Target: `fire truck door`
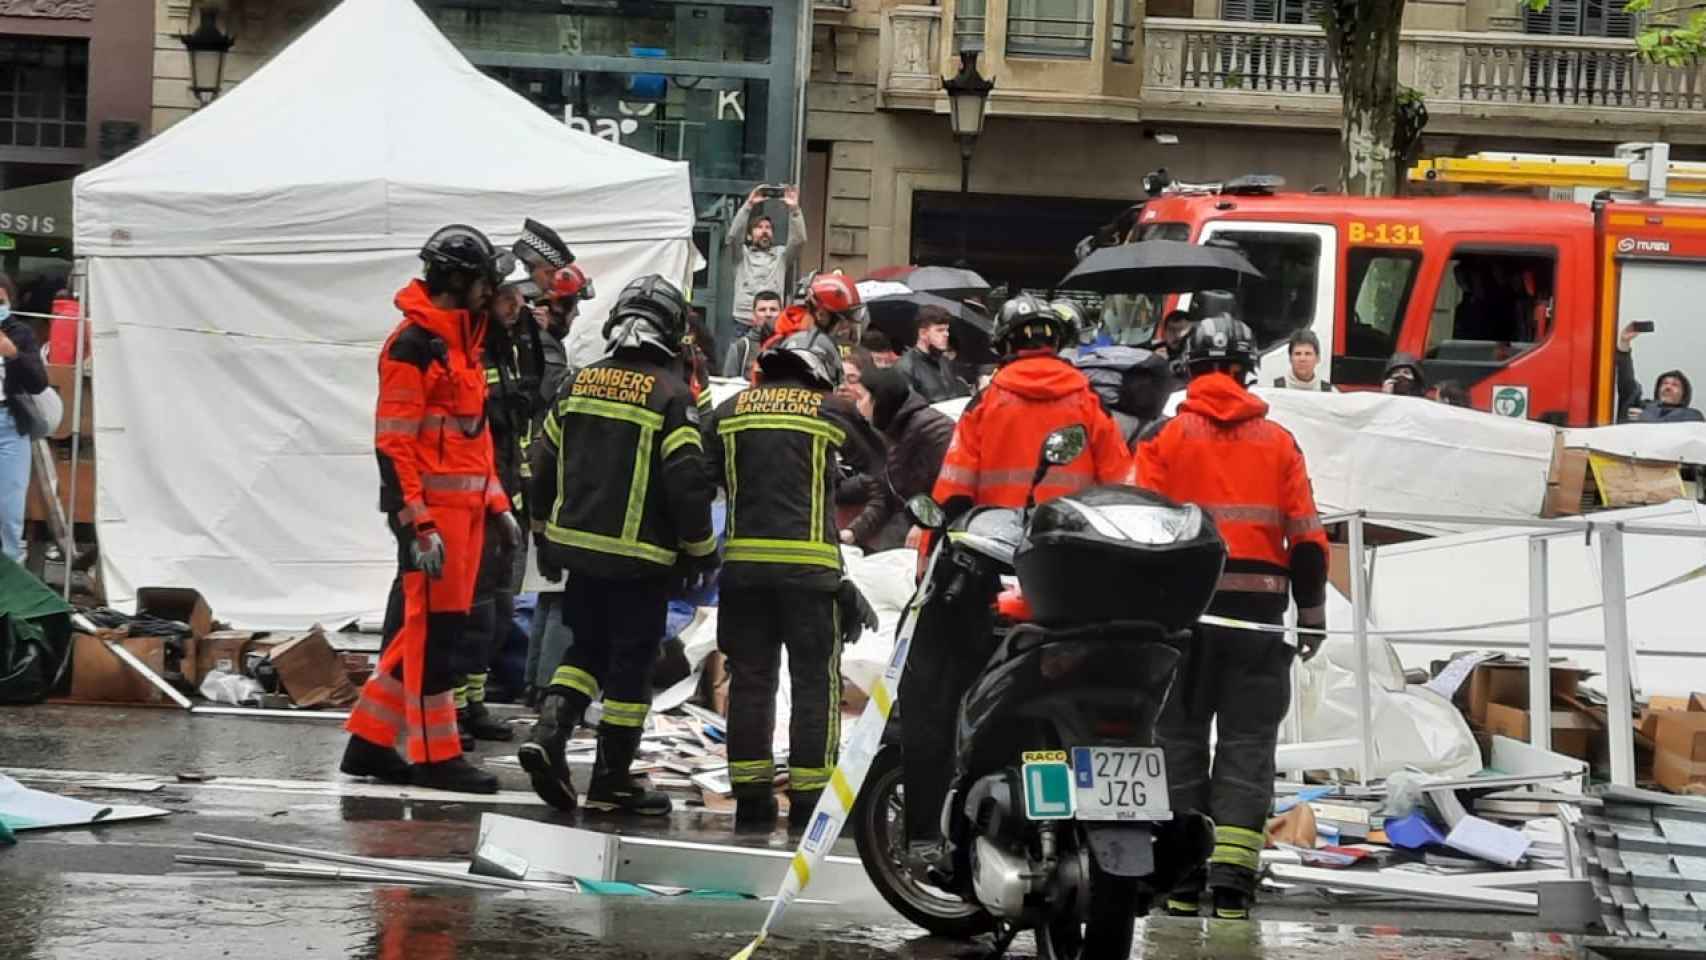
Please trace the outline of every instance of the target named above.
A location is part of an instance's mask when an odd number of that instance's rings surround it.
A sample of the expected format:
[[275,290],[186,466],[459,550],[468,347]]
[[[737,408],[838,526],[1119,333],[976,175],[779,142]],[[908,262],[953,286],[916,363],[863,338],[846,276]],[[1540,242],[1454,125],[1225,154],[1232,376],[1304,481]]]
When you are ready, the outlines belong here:
[[1264,275],[1260,281],[1246,281],[1236,292],[1240,317],[1255,333],[1263,355],[1257,382],[1265,386],[1284,376],[1289,368],[1287,340],[1296,329],[1313,329],[1324,348],[1317,375],[1332,381],[1331,351],[1339,259],[1337,228],[1332,225],[1220,220],[1205,225],[1199,243],[1216,238],[1235,243]]

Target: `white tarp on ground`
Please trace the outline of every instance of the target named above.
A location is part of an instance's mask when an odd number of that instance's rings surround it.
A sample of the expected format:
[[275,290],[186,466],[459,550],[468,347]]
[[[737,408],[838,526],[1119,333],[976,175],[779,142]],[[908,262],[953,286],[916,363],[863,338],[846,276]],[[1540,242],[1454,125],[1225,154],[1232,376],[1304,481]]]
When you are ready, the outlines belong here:
[[[1380,547],[1372,570],[1371,627],[1390,630],[1466,625],[1528,618],[1528,529],[1490,528],[1464,534]],[[1706,650],[1701,647],[1701,611],[1706,605],[1706,540],[1646,535],[1625,533],[1625,562],[1630,638],[1637,657],[1636,684],[1646,694],[1684,695],[1706,687]],[[1549,603],[1558,611],[1601,602],[1599,541],[1588,544],[1582,535],[1551,537],[1549,551]],[[1431,661],[1447,659],[1454,651],[1497,650],[1523,655],[1529,646],[1526,624],[1462,633],[1395,638],[1394,645],[1407,668],[1426,668]],[[1551,620],[1551,651],[1601,675],[1588,683],[1602,689],[1605,666],[1602,614],[1598,608]],[[1686,500],[1668,504],[1593,514],[1593,520],[1706,529],[1706,507]]]
[[690,241],[694,218],[688,169],[571,130],[469,64],[410,0],[347,0],[243,84],[135,151],[76,179],[76,245],[89,260],[90,309],[95,329],[99,533],[108,598],[126,604],[140,585],[192,585],[205,593],[220,618],[249,627],[296,628],[351,619],[382,606],[394,569],[395,547],[376,508],[378,475],[371,444],[378,347],[398,319],[391,297],[419,268],[418,247],[440,225],[467,222],[507,246],[528,216],[552,225],[565,237],[601,292],[576,325],[596,335],[615,293],[635,276],[656,272],[685,283],[698,257]]

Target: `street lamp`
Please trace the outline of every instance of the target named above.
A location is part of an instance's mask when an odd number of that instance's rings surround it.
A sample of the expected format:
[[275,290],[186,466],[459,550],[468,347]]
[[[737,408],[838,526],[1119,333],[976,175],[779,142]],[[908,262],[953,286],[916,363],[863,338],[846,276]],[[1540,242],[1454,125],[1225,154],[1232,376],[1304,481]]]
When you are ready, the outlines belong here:
[[218,9],[203,8],[200,24],[194,32],[176,36],[189,53],[191,72],[190,87],[200,105],[205,106],[218,96],[221,88],[223,69],[228,52],[235,42],[235,37],[221,32],[217,24]]
[[961,162],[961,184],[960,260],[964,261],[967,251],[969,173],[976,142],[983,129],[988,97],[994,85],[993,81],[982,76],[977,69],[978,52],[974,50],[961,50],[961,69],[954,77],[943,80],[943,88],[949,98],[949,116],[953,133],[960,144]]

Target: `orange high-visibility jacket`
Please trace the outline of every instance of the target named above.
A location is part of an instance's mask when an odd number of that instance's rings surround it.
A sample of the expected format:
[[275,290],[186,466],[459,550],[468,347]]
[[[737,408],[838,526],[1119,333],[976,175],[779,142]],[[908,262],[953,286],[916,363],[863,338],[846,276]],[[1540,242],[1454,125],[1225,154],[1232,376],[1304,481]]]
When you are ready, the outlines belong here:
[[1132,483],[1131,456],[1118,428],[1104,410],[1083,373],[1053,354],[1018,358],[1002,367],[986,389],[973,398],[959,421],[932,493],[938,504],[957,498],[968,498],[976,505],[1022,507],[1041,456],[1042,443],[1053,430],[1078,423],[1089,429],[1090,441],[1085,453],[1071,464],[1052,468],[1037,489],[1038,503],[1097,484]]

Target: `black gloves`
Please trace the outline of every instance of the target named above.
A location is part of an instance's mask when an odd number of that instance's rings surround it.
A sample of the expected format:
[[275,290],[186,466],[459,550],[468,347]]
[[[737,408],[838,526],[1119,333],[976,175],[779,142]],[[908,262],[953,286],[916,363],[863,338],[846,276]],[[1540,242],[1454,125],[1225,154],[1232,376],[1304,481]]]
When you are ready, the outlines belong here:
[[837,594],[843,644],[856,643],[866,629],[877,629],[880,624],[876,613],[851,579],[842,579]]
[[556,561],[549,543],[543,531],[533,533],[533,538],[535,553],[536,566],[541,576],[550,581],[557,583],[563,582],[564,570]]
[[1326,637],[1320,634],[1300,632],[1304,630],[1324,630],[1326,625],[1325,610],[1324,606],[1298,610],[1298,626],[1300,630],[1298,637],[1298,653],[1301,659],[1306,662],[1313,658],[1319,651]]

